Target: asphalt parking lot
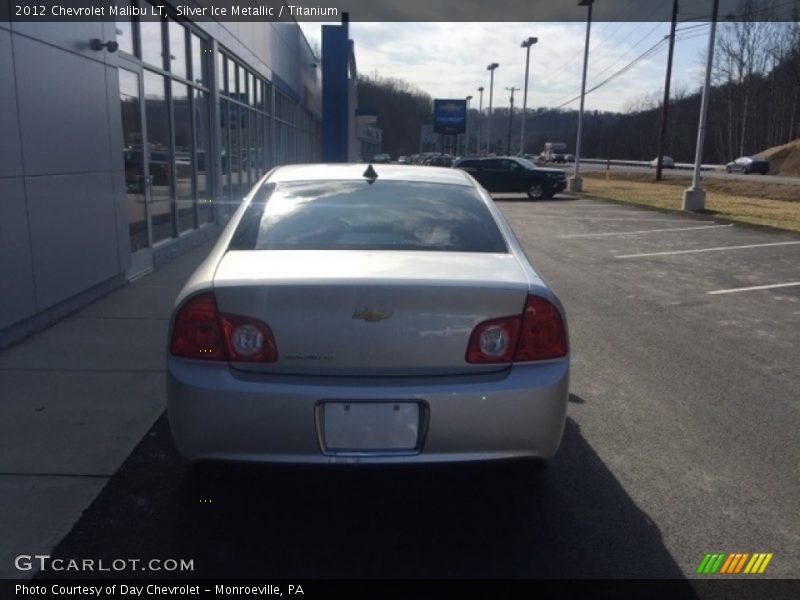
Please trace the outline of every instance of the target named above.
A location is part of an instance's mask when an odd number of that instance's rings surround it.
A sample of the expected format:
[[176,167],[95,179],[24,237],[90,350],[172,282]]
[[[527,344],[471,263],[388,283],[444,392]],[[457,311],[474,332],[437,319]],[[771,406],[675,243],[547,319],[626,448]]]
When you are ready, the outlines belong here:
[[791,579],[800,576],[800,405],[800,236],[629,206],[562,196],[536,203],[508,197],[496,199],[536,268],[559,294],[568,311],[573,363],[568,421],[561,451],[549,468],[539,473],[523,463],[420,469],[350,469],[228,468],[187,484],[185,463],[175,454],[164,418],[159,419],[53,554],[62,557],[193,557],[197,576],[258,577],[692,577],[706,552],[773,552],[768,575]]

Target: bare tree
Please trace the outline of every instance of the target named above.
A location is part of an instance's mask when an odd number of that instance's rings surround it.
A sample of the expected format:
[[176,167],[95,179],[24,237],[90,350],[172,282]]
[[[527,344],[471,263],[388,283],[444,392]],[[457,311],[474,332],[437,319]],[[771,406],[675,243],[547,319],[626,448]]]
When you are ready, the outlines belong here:
[[752,21],[738,20],[722,24],[717,38],[715,63],[716,79],[727,91],[727,110],[729,119],[728,148],[731,154],[744,155],[748,124],[753,106],[753,96],[758,83],[757,79],[768,71],[772,65],[771,48],[776,38],[776,31],[780,25],[769,21],[771,15],[770,4],[760,4],[755,0],[744,0],[739,4],[738,13],[745,15],[758,14],[762,21]]

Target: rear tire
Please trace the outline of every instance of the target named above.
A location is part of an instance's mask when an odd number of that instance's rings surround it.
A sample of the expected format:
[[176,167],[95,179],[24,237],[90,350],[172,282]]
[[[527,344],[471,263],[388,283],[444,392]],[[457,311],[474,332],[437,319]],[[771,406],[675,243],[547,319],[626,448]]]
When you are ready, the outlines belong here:
[[544,189],[541,184],[532,184],[526,191],[526,192],[530,200],[539,200],[545,198],[545,193]]
[[729,166],[727,166],[726,169],[726,173],[731,174],[732,172],[732,168]]

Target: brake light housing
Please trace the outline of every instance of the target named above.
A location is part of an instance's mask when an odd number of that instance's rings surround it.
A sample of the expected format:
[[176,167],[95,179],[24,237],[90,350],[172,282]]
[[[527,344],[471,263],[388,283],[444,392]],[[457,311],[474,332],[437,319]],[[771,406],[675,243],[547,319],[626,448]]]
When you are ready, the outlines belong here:
[[179,309],[174,319],[170,342],[170,354],[180,357],[205,360],[247,362],[275,362],[278,358],[278,352],[274,337],[268,325],[259,319],[238,315],[220,313],[213,292],[203,292],[188,299]]
[[479,323],[471,334],[465,358],[468,363],[479,364],[528,362],[560,358],[566,355],[568,350],[566,328],[559,309],[550,301],[540,296],[528,295],[522,314],[489,320]]

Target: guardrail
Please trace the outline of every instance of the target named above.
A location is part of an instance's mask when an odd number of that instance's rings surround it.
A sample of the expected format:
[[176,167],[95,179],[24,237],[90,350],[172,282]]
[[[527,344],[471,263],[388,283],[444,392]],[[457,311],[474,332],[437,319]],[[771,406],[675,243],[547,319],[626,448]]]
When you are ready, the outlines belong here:
[[[590,159],[582,158],[581,163],[610,165],[627,166],[635,166],[650,167],[650,161],[619,160],[601,159]],[[725,165],[707,164],[701,164],[701,170],[717,171],[721,171],[725,170]],[[674,169],[690,170],[694,169],[694,163],[675,163]]]

